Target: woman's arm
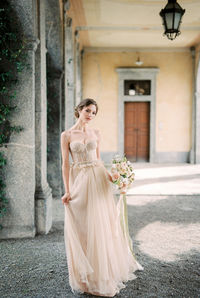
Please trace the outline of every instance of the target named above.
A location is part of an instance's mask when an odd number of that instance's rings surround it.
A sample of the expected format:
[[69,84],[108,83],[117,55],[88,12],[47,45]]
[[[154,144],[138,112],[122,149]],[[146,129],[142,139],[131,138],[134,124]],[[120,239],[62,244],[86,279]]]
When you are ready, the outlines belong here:
[[97,147],[96,151],[97,159],[101,160],[100,153],[100,144],[101,138],[99,130],[95,129],[95,133],[97,138]]
[[68,132],[65,131],[61,133],[61,144],[62,162],[62,172],[63,180],[65,188],[65,193],[63,197],[62,198],[63,203],[67,203],[68,202],[70,198],[69,189],[69,167],[70,169],[69,162],[69,144],[70,140],[69,139],[70,137]]
[[[96,148],[97,159],[101,161],[102,163],[103,164],[103,161],[101,160],[100,153],[100,144],[101,138],[99,130],[95,129],[95,133],[97,137],[97,150]],[[106,172],[108,176],[109,181],[113,182],[112,181],[112,177],[108,171],[105,167],[104,165],[103,165],[106,171]]]

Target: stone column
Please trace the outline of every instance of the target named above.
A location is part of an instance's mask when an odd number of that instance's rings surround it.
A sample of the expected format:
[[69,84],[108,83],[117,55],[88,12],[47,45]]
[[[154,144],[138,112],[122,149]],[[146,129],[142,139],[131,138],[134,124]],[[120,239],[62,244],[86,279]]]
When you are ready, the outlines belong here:
[[195,162],[195,155],[196,148],[195,144],[196,134],[196,100],[195,91],[196,87],[195,76],[195,48],[193,47],[190,48],[192,58],[192,62],[193,76],[192,101],[192,128],[191,147],[189,159],[190,159],[190,163],[194,164]]
[[52,203],[53,209],[52,214],[53,220],[53,224],[55,227],[55,223],[63,221],[64,209],[60,199],[62,195],[62,176],[61,153],[60,140],[61,132],[66,128],[63,128],[63,114],[64,110],[63,101],[63,96],[64,92],[63,87],[64,61],[63,57],[64,47],[64,24],[63,19],[64,15],[63,2],[55,0],[48,0],[46,3],[46,35],[47,57],[47,100],[48,104],[47,123],[48,128],[47,131],[47,178],[49,184],[52,189],[52,193],[53,199]]
[[14,88],[16,95],[15,103],[17,108],[12,115],[11,125],[19,125],[23,127],[23,131],[19,133],[13,133],[10,138],[10,142],[6,144],[6,146],[1,148],[6,157],[7,161],[5,176],[6,184],[6,196],[9,202],[8,211],[6,215],[1,220],[3,228],[0,232],[0,238],[13,238],[34,237],[36,232],[35,225],[35,203],[34,199],[35,187],[35,52],[39,42],[35,35],[36,13],[35,2],[31,0],[23,1],[24,0],[13,1],[9,1],[19,20],[21,29],[26,40],[26,63],[27,65],[19,77],[18,84]]
[[39,17],[38,15],[39,31],[38,29],[39,35],[40,43],[36,52],[36,78],[35,82],[36,94],[35,117],[36,123],[35,127],[36,141],[35,139],[36,151],[35,159],[36,165],[36,178],[35,201],[35,216],[37,233],[48,233],[52,225],[52,197],[51,190],[47,182],[47,105],[46,82],[46,50],[45,27],[45,1],[41,0],[38,3],[38,9]]
[[75,38],[76,43],[75,41],[76,58],[75,61],[76,62],[75,66],[76,66],[75,70],[76,76],[75,75],[76,79],[75,81],[76,83],[75,102],[75,105],[78,105],[80,103],[82,95],[81,94],[81,56],[80,51],[79,40],[78,42],[79,35],[78,31],[76,31],[75,36],[76,40]]
[[196,52],[194,47],[189,48],[191,51],[193,67],[193,88],[192,109],[192,144],[190,154],[190,163],[195,164],[200,163],[200,59],[197,67],[197,71],[195,71]]
[[[196,118],[195,127],[196,134],[195,145],[195,163],[198,164],[200,163],[200,86],[199,87],[199,91],[197,91],[195,95],[196,95],[196,109],[195,113],[196,115],[195,120]],[[200,81],[200,70],[199,68],[199,73],[198,82]],[[200,83],[198,83],[199,85],[200,85]],[[200,68],[200,65],[199,66]]]
[[[60,199],[62,195],[62,183],[61,160],[60,137],[62,130],[62,80],[63,74],[61,71],[53,69],[48,69],[48,101],[49,111],[48,132],[48,180],[49,184],[52,189],[53,200],[59,200],[59,204],[63,207],[61,203]],[[53,214],[53,218],[57,216]]]
[[67,16],[67,12],[65,12],[65,129],[69,129],[73,124],[74,122],[74,105],[75,107],[74,100],[74,43],[72,31],[72,20],[71,18]]

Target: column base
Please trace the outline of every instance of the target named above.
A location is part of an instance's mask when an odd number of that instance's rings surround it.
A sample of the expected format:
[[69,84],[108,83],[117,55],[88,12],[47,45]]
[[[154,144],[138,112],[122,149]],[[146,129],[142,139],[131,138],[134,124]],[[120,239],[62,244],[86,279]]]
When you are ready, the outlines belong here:
[[9,226],[3,227],[3,228],[0,232],[0,239],[8,239],[25,238],[31,238],[35,237],[36,231],[35,227],[27,226],[18,226],[14,225],[16,226]]
[[52,224],[52,191],[48,184],[43,188],[37,188],[35,194],[35,217],[36,233],[39,234],[47,234],[51,228]]

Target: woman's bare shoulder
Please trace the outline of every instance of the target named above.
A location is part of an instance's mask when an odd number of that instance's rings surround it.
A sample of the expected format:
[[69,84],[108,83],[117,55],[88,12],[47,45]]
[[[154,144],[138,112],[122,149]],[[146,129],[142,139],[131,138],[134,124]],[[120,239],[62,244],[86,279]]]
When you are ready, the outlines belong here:
[[100,139],[101,136],[100,131],[100,130],[95,128],[94,130],[93,128],[93,131],[97,138]]
[[100,134],[100,130],[96,128],[93,129],[94,133],[99,134]]
[[71,130],[69,129],[64,131],[61,133],[61,138],[68,140],[69,139],[71,134]]

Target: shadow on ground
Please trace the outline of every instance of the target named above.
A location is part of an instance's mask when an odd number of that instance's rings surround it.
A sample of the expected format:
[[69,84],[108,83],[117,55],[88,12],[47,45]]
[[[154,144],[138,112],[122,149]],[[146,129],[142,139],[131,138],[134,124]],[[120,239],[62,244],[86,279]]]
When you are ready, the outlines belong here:
[[[200,224],[200,196],[171,196],[159,197],[152,196],[152,202],[150,196],[145,202],[145,196],[141,197],[132,196],[128,199],[130,204],[128,208],[130,233],[134,241],[134,249],[138,260],[144,267],[144,271],[137,271],[137,279],[126,283],[126,288],[122,289],[119,294],[114,296],[119,298],[148,297],[187,297],[195,298],[200,297],[200,256],[198,248],[199,238],[195,238],[197,234],[195,227]],[[90,295],[74,295],[71,291],[68,282],[67,266],[65,252],[63,231],[52,230],[48,235],[39,235],[33,239],[1,240],[1,250],[0,297],[39,297],[37,298],[65,297],[69,298],[76,297],[98,297]],[[159,225],[160,229],[156,230]]]

